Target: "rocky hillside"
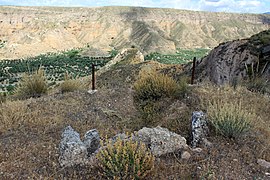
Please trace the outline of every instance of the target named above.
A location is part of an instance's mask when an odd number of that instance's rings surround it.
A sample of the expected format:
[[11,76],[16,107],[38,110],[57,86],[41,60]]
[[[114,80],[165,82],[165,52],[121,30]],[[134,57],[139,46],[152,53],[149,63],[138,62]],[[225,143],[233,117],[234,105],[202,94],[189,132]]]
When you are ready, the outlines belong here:
[[168,53],[173,52],[178,48],[199,48],[214,47],[220,43],[226,41],[241,38],[245,38],[268,28],[270,23],[270,16],[268,15],[217,13],[201,12],[171,9],[162,9],[134,7],[111,7],[89,8],[71,8],[49,7],[22,7],[0,6],[0,59],[8,59],[19,58],[36,55],[42,53],[69,49],[73,48],[86,46],[99,49],[103,51],[107,51],[113,48],[120,49],[124,47],[137,46],[142,52],[147,53],[155,51]]
[[[166,65],[153,61],[140,62],[141,53],[133,48],[120,52],[112,62],[118,62],[97,76],[97,92],[88,94],[88,88],[80,91],[61,93],[54,89],[46,95],[40,97],[23,100],[13,100],[9,96],[6,101],[0,104],[0,179],[39,179],[108,179],[108,176],[102,175],[100,160],[95,158],[93,152],[100,143],[90,143],[97,139],[105,140],[126,137],[124,133],[130,133],[136,131],[141,138],[143,128],[154,134],[144,139],[150,142],[147,146],[157,155],[152,172],[144,178],[149,180],[162,179],[269,179],[270,156],[270,125],[269,120],[270,98],[261,94],[251,92],[242,87],[235,89],[227,87],[221,89],[211,85],[186,86],[181,76],[183,69],[181,65]],[[237,109],[233,111],[232,117],[242,117],[243,112],[247,114],[254,114],[250,120],[250,129],[240,137],[232,138],[222,135],[210,125],[210,131],[201,143],[193,143],[192,137],[199,140],[198,136],[190,135],[198,132],[202,132],[198,125],[201,118],[198,118],[197,123],[191,123],[191,116],[195,110],[210,113],[213,108],[209,102],[220,102],[224,104],[239,105]],[[155,99],[137,99],[135,85],[142,76],[144,71],[155,70],[173,77],[182,88],[173,96],[169,95]],[[231,121],[225,117],[224,128],[231,132],[235,133],[245,125],[246,119],[242,119],[236,124],[229,124]],[[170,84],[165,82],[156,87],[164,87],[170,89]],[[221,103],[216,109],[217,114],[224,109]],[[148,88],[143,88],[146,95],[157,90],[148,91]],[[119,163],[121,167],[127,162],[135,162],[123,160]],[[66,133],[68,129],[76,136],[65,136],[71,133]],[[197,127],[192,132],[192,124]],[[115,170],[125,175],[124,171]],[[91,133],[84,132],[95,132],[98,136]],[[75,133],[69,126],[74,127]],[[124,156],[114,156],[116,158]]]
[[211,81],[217,84],[231,83],[244,79],[257,76],[270,80],[270,30],[268,30],[252,36],[248,39],[237,40],[224,43],[221,44],[212,50],[207,57],[205,57],[199,65],[200,78],[204,78],[207,77]]

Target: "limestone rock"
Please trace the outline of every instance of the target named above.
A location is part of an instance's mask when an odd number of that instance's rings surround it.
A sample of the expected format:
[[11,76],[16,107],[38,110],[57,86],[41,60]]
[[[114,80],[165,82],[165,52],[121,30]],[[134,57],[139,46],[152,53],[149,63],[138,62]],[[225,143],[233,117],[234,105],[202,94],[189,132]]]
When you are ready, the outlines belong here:
[[202,142],[205,147],[210,148],[214,145],[210,142],[210,141],[205,138],[202,138]]
[[200,153],[204,150],[201,148],[195,148],[191,150],[196,153]]
[[[199,80],[207,79],[214,83],[219,85],[228,84],[228,83],[233,85],[236,84],[242,80],[254,76],[261,76],[268,80],[269,82],[270,78],[270,45],[266,42],[269,38],[268,34],[270,30],[255,34],[255,35],[247,39],[231,41],[224,43],[222,43],[211,51],[202,61],[198,63],[196,70],[197,74]],[[261,40],[263,37],[265,40]]]
[[59,158],[59,162],[62,167],[69,167],[71,166],[80,164],[81,165],[90,164],[94,163],[95,159],[95,156],[93,155],[98,149],[100,145],[100,138],[97,130],[95,129],[90,130],[85,134],[84,138],[84,142],[81,141],[79,133],[74,130],[70,125],[63,130],[62,137],[59,147],[60,154]]
[[257,162],[259,165],[268,169],[270,169],[270,162],[266,161],[262,159],[258,159]]
[[80,139],[80,135],[70,126],[69,126],[65,128],[62,134],[62,139],[59,146],[60,154],[59,161],[60,165],[65,167],[72,166],[78,164],[84,164],[87,157],[87,149],[83,142]]
[[160,156],[169,153],[188,148],[188,146],[186,143],[186,139],[183,137],[175,133],[169,131],[168,129],[164,128],[157,126],[159,127],[153,128],[147,128],[145,127],[138,131],[137,134],[137,140],[144,142],[150,149],[153,154],[157,156]]
[[84,137],[84,143],[87,149],[88,155],[89,156],[97,150],[100,146],[100,139],[98,131],[96,129],[92,129],[87,132],[86,133]]
[[210,142],[206,140],[206,136],[207,136],[209,131],[208,128],[205,114],[203,112],[199,111],[196,111],[192,113],[192,120],[191,124],[192,132],[192,139],[191,144],[193,148],[197,147],[200,142],[206,142],[206,146],[211,144],[210,143]]
[[181,154],[181,159],[186,160],[190,159],[191,156],[189,152],[185,151]]

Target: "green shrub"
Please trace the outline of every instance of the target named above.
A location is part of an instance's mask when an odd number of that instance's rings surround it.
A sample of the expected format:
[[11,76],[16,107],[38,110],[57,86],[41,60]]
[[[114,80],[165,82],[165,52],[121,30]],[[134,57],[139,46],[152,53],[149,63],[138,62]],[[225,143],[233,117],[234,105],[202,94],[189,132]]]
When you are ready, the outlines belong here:
[[65,74],[64,82],[61,83],[59,87],[60,88],[60,92],[62,93],[75,91],[80,90],[84,89],[83,88],[82,82],[81,82],[77,79],[73,79],[68,76],[68,74]]
[[133,140],[122,140],[118,138],[115,143],[107,140],[106,146],[103,146],[102,150],[98,152],[97,157],[99,163],[98,164],[100,174],[106,178],[111,179],[128,179],[126,180],[135,179],[142,179],[152,171],[154,167],[154,157],[149,151],[143,143],[134,142]]
[[144,126],[152,126],[154,125],[156,121],[160,119],[160,113],[162,110],[162,104],[161,102],[157,102],[148,101],[144,102],[141,102],[143,103],[138,105],[138,109],[140,114],[140,117],[143,121],[137,125],[139,125],[143,126],[139,128],[142,128]]
[[189,89],[186,78],[181,78],[179,82],[177,82],[171,77],[167,75],[159,73],[155,70],[151,70],[150,72],[143,71],[140,75],[138,80],[135,82],[134,87],[135,91],[134,96],[135,104],[137,109],[140,114],[141,123],[138,125],[145,126],[154,126],[157,120],[161,118],[162,113],[166,108],[171,100],[171,99],[175,98],[184,97],[189,93]]
[[45,75],[44,70],[40,69],[38,71],[31,75],[27,75],[25,74],[19,83],[15,90],[15,95],[20,98],[21,98],[40,97],[42,94],[46,94],[48,89],[48,87]]
[[172,78],[166,75],[162,74],[159,73],[153,70],[149,72],[145,71],[141,73],[139,79],[135,82],[134,86],[135,92],[135,99],[142,100],[142,101],[149,100],[158,100],[163,97],[170,97],[175,96],[178,88],[177,82]]
[[215,102],[209,105],[207,110],[210,121],[213,126],[216,130],[218,132],[224,136],[230,138],[236,138],[240,136],[251,129],[251,120],[253,116],[253,115],[242,108],[242,106],[241,102],[237,103],[231,103],[220,101],[215,101]]

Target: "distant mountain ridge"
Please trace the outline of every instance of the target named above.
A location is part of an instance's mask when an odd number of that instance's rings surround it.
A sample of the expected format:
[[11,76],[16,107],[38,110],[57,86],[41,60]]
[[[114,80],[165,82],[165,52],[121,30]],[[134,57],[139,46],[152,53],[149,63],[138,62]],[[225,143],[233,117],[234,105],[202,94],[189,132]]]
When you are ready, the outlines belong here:
[[264,14],[243,14],[204,12],[172,9],[147,8],[139,7],[103,7],[95,8],[31,7],[0,6],[0,59],[11,59],[37,55],[41,53],[52,52],[86,46],[98,49],[105,52],[114,48],[119,49],[135,46],[143,53],[155,52],[170,53],[174,53],[179,48],[212,48],[225,41],[236,39],[246,38],[254,34],[269,28],[270,22],[270,15]]
[[263,14],[270,14],[270,12],[266,12]]

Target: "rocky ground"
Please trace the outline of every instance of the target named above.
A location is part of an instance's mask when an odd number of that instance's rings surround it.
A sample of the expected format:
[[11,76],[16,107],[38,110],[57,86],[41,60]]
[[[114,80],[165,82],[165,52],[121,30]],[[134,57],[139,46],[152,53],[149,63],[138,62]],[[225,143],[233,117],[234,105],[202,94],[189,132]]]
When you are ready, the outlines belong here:
[[[167,67],[153,62],[130,65],[119,65],[97,77],[98,87],[98,92],[89,95],[88,90],[63,94],[55,93],[40,98],[21,101],[11,101],[1,104],[0,115],[1,119],[0,142],[0,158],[1,162],[0,171],[1,179],[33,178],[38,179],[50,178],[85,179],[89,178],[100,179],[95,165],[67,167],[61,167],[58,160],[59,156],[59,151],[58,147],[61,139],[61,134],[64,128],[70,125],[83,136],[89,129],[97,129],[102,139],[106,136],[111,137],[119,133],[137,131],[145,126],[133,98],[134,93],[133,84],[141,68],[155,68],[165,71]],[[179,152],[169,153],[156,159],[154,171],[147,179],[257,179],[269,179],[269,169],[258,164],[258,159],[269,161],[270,138],[269,115],[270,101],[269,97],[259,94],[250,92],[240,87],[235,90],[229,87],[218,88],[212,85],[203,84],[196,86],[192,86],[189,94],[185,97],[173,99],[164,99],[160,101],[164,108],[159,113],[156,120],[147,126],[152,127],[161,126],[186,138],[190,145],[190,131],[191,115],[193,111],[200,110],[205,111],[207,102],[212,99],[226,99],[230,101],[237,99],[242,99],[245,108],[253,108],[257,116],[253,123],[253,129],[246,135],[238,139],[229,139],[221,136],[211,131],[207,139],[213,144],[209,147],[200,144],[201,152],[190,151],[191,157],[184,160]],[[177,75],[176,67],[171,67],[171,74]],[[179,77],[182,72],[179,68]]]
[[[151,61],[143,61],[143,57],[140,52],[134,49],[129,49],[119,54],[116,59],[102,69],[101,73],[97,73],[97,92],[90,94],[87,89],[63,94],[56,89],[50,91],[48,95],[24,100],[15,100],[11,98],[0,104],[0,179],[102,179],[98,171],[99,167],[95,164],[77,165],[70,167],[62,167],[59,162],[61,134],[68,125],[75,129],[82,137],[89,129],[96,129],[102,141],[106,137],[110,138],[120,133],[139,131],[144,127],[153,128],[159,126],[179,135],[185,138],[189,147],[187,151],[190,157],[179,149],[156,157],[154,170],[145,179],[269,179],[270,145],[270,133],[269,118],[270,100],[268,92],[251,91],[240,83],[231,86],[227,85],[219,86],[205,79],[194,85],[189,85],[185,92],[173,97],[164,97],[154,102],[153,107],[158,109],[150,109],[146,114],[141,111],[138,100],[134,96],[134,84],[143,72],[154,70],[172,77],[180,84],[185,75],[190,80],[190,69],[188,65],[184,68],[180,65],[166,65]],[[236,138],[230,138],[220,135],[213,127],[209,125],[209,133],[206,137],[209,143],[198,143],[199,150],[194,150],[192,146],[191,125],[191,115],[195,111],[209,112],[210,102],[217,102],[241,103],[242,109],[253,115],[251,121],[251,130]],[[210,53],[222,57],[217,52],[218,47]],[[266,55],[259,58],[265,63]],[[218,51],[225,56],[228,51]],[[83,79],[89,84],[89,78]],[[212,69],[217,68],[214,63]],[[150,113],[152,118],[148,119]],[[201,63],[204,64],[207,58]],[[215,71],[219,73],[224,71]],[[200,73],[195,75],[199,77]]]

